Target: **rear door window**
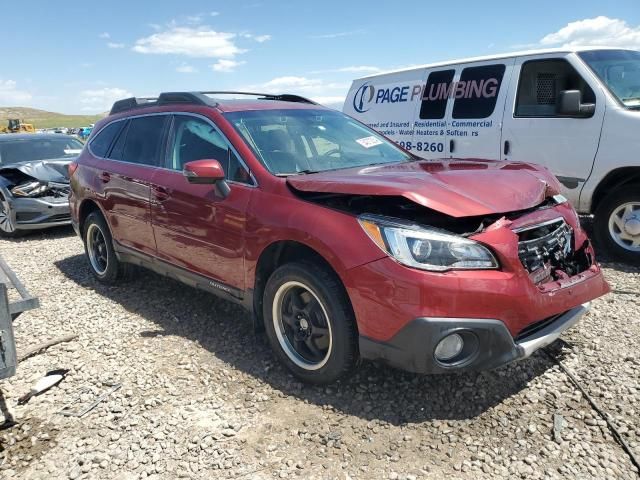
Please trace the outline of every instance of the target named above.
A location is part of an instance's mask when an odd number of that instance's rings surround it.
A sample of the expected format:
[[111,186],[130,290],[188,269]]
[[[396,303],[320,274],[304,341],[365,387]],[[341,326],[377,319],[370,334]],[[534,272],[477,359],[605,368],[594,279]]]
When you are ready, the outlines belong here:
[[147,116],[132,118],[129,124],[122,156],[123,161],[153,166],[161,166],[163,162],[162,159],[162,138],[163,140],[168,115],[151,115]]
[[489,65],[464,68],[450,96],[455,99],[452,114],[452,118],[457,119],[480,119],[489,117],[493,114],[506,68],[504,64]]

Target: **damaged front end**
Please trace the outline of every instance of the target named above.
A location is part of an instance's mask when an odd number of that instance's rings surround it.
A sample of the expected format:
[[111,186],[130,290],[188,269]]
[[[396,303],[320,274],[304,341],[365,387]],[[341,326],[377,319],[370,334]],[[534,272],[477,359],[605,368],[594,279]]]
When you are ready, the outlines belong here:
[[0,168],[0,192],[5,201],[3,212],[6,217],[5,222],[14,230],[27,230],[45,228],[68,224],[70,220],[68,201],[70,186],[65,172],[69,161],[65,160],[45,160],[10,165]]
[[[577,216],[562,195],[550,194],[540,203],[532,207],[511,212],[472,216],[454,217],[416,203],[404,197],[396,196],[356,195],[297,191],[298,195],[306,200],[357,216],[370,237],[384,250],[397,260],[404,249],[405,257],[413,256],[407,261],[400,260],[404,265],[434,271],[475,269],[470,262],[452,263],[447,267],[429,265],[425,268],[415,262],[426,249],[431,253],[439,249],[438,259],[457,256],[475,254],[472,258],[477,261],[476,269],[498,267],[477,254],[478,248],[473,246],[471,240],[484,245],[497,257],[503,268],[525,271],[533,283],[538,286],[569,279],[586,271],[595,264],[593,250],[589,241],[579,225]],[[410,244],[408,249],[389,244],[388,236],[375,232],[364,222],[385,223],[419,231],[438,232],[453,239],[457,237],[461,241],[444,244],[437,240]]]

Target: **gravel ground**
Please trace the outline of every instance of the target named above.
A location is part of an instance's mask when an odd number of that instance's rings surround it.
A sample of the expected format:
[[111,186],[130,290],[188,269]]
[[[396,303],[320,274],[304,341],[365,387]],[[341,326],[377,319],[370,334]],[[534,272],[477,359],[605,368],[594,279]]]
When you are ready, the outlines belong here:
[[[443,376],[417,376],[366,362],[350,379],[325,389],[297,383],[274,359],[263,337],[254,334],[247,314],[238,307],[167,279],[142,271],[126,286],[106,287],[91,279],[79,239],[67,228],[12,241],[0,240],[0,253],[41,302],[41,308],[24,314],[14,323],[19,352],[42,341],[70,333],[79,334],[78,340],[57,346],[20,364],[16,376],[0,383],[20,424],[0,434],[0,478],[42,479],[61,478],[277,478],[404,479],[553,478],[636,479],[638,473],[603,421],[559,367],[545,354],[489,372]],[[556,353],[609,415],[635,454],[640,457],[640,422],[639,337],[640,270],[605,262],[606,275],[616,292],[596,301],[587,317],[565,337],[567,343]],[[70,418],[55,413],[85,389],[89,390],[80,399],[86,403],[116,381],[123,386],[84,418]],[[48,370],[65,367],[71,370],[60,384],[22,407],[14,401]]]

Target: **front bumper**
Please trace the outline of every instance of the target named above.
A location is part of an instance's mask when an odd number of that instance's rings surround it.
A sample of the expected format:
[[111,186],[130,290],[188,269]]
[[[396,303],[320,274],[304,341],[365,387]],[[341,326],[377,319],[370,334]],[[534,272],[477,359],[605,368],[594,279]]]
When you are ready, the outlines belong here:
[[45,198],[14,198],[10,199],[10,206],[14,227],[18,230],[30,230],[47,228],[71,224],[70,214],[68,201],[66,199],[51,201]]
[[[359,342],[360,355],[364,358],[381,360],[392,366],[413,372],[431,374],[458,371],[475,371],[492,369],[516,360],[527,358],[540,349],[554,342],[564,332],[576,324],[589,308],[587,303],[539,323],[539,328],[532,328],[528,335],[520,335],[515,340],[502,321],[493,319],[441,318],[418,318],[410,322],[389,340],[382,342],[361,336]],[[436,359],[434,353],[436,347],[441,340],[453,333],[459,334],[466,342],[461,355],[449,363],[441,362]]]

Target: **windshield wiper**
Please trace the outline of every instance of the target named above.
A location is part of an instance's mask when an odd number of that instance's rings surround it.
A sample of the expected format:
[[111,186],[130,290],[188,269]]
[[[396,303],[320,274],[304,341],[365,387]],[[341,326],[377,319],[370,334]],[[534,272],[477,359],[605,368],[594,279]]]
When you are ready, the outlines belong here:
[[286,173],[280,173],[276,174],[276,176],[281,177],[285,177],[295,175],[304,174],[308,174],[319,173],[319,170],[305,169],[296,172]]

